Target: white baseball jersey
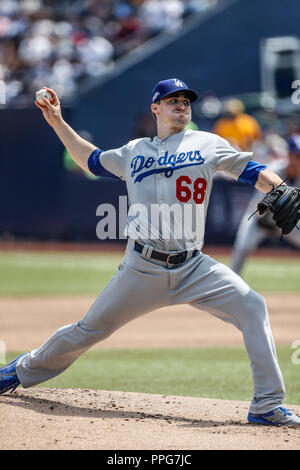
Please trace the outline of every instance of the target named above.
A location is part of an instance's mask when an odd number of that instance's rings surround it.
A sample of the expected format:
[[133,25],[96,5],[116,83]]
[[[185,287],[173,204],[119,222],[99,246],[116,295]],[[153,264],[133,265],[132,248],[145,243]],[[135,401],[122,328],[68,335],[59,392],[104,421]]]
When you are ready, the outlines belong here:
[[236,180],[244,170],[252,156],[251,152],[240,152],[233,148],[227,141],[212,133],[189,130],[185,130],[165,139],[153,138],[142,138],[131,141],[120,148],[102,152],[100,156],[100,162],[105,169],[126,181],[130,206],[126,230],[126,235],[162,251],[176,251],[195,248],[202,249],[206,215],[213,182],[213,177],[216,171],[223,171]]

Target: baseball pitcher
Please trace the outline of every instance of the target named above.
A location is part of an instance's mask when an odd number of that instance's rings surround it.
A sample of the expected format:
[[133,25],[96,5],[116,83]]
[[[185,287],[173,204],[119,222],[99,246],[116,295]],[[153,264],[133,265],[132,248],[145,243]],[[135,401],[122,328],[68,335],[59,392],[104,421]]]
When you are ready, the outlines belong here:
[[[142,138],[128,142],[120,148],[106,151],[93,145],[82,138],[64,121],[56,93],[50,89],[51,101],[44,99],[44,104],[35,103],[77,164],[85,170],[99,176],[116,176],[126,181],[130,207],[127,228],[128,241],[124,258],[115,275],[96,300],[84,317],[74,323],[61,328],[41,346],[21,356],[0,369],[0,393],[15,389],[20,384],[26,388],[42,383],[61,373],[94,344],[105,339],[123,325],[155,309],[174,304],[189,304],[197,309],[205,310],[224,321],[229,322],[241,331],[252,368],[254,392],[248,415],[248,422],[269,425],[289,424],[299,426],[300,419],[281,405],[284,395],[284,383],[279,366],[264,299],[254,291],[232,270],[202,253],[205,221],[215,171],[223,171],[236,180],[252,185],[266,194],[260,206],[261,212],[271,211],[276,221],[285,233],[295,226],[300,217],[300,203],[299,190],[283,184],[281,178],[253,160],[251,152],[238,152],[225,140],[211,133],[185,129],[191,118],[191,105],[197,98],[197,94],[178,78],[159,81],[152,92],[151,111],[157,123],[157,136],[153,138]],[[166,208],[172,208],[172,215],[166,218]]]

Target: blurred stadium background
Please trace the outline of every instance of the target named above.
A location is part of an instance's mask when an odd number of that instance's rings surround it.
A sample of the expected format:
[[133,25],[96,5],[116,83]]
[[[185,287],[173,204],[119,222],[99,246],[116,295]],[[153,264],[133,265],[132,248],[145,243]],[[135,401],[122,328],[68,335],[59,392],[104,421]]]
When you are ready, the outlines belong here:
[[[250,131],[245,123],[245,135],[237,137],[232,129],[223,129],[234,145],[254,151],[254,159],[263,162],[286,157],[287,152],[285,140],[291,133],[300,133],[300,106],[292,96],[297,96],[297,82],[300,78],[300,13],[298,0],[290,0],[286,4],[281,0],[170,0],[0,0],[0,238],[2,242],[51,240],[102,243],[96,237],[96,207],[103,202],[114,204],[118,210],[119,195],[126,195],[125,183],[117,180],[91,178],[73,165],[67,153],[34,104],[34,92],[43,86],[53,87],[60,96],[64,119],[80,133],[104,149],[115,148],[136,137],[154,134],[155,130],[149,107],[152,88],[158,80],[178,76],[199,92],[200,100],[193,106],[193,126],[202,130],[223,133],[220,119],[234,111],[254,118],[256,127]],[[239,222],[253,190],[217,174],[208,214],[206,237],[206,245],[232,246]],[[266,246],[278,247],[278,239],[265,242]],[[279,246],[292,249],[284,240]]]

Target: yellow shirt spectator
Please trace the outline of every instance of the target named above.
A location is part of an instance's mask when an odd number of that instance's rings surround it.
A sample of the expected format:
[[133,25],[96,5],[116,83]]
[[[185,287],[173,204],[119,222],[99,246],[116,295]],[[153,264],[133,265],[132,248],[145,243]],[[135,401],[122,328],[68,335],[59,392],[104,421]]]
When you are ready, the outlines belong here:
[[262,132],[258,123],[253,117],[243,112],[244,110],[243,104],[238,100],[229,100],[226,106],[227,114],[217,121],[213,129],[213,133],[217,134],[230,142],[233,146],[238,148],[243,151],[250,150],[252,143],[262,137]]

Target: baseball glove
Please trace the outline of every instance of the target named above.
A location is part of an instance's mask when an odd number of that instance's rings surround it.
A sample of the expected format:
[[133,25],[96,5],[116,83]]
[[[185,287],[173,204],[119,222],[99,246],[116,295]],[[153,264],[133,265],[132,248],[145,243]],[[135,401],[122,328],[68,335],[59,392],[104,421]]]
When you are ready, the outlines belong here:
[[262,215],[257,215],[256,219],[257,223],[258,226],[267,231],[276,233],[278,232],[278,228],[275,223],[272,217],[272,213],[269,211]]
[[300,189],[281,184],[277,188],[273,188],[264,198],[257,206],[257,212],[261,215],[265,215],[269,210],[273,215],[273,219],[278,227],[282,229],[282,235],[288,235],[294,228],[300,219]]

